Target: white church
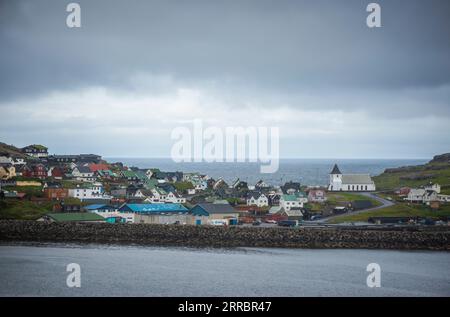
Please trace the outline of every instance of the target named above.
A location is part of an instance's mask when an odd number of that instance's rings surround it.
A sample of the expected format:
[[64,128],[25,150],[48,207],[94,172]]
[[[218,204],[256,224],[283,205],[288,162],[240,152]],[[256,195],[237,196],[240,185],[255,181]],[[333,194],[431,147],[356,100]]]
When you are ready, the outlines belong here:
[[335,164],[332,171],[331,170],[328,191],[345,191],[349,192],[354,191],[364,192],[369,191],[375,191],[376,188],[374,183],[369,174],[342,174],[337,165]]

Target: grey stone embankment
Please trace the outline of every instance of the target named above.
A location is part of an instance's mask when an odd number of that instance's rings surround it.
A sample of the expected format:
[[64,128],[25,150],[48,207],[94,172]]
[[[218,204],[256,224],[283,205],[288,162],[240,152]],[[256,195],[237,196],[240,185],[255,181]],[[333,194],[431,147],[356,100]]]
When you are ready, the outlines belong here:
[[0,222],[0,241],[59,242],[125,244],[136,244],[158,246],[202,247],[270,247],[293,248],[342,248],[432,250],[450,250],[450,228],[442,228],[416,229],[412,228],[398,229],[317,228],[303,227],[293,229],[289,228],[235,227],[193,226],[167,225],[82,223],[49,223],[30,221],[21,221],[5,220]]

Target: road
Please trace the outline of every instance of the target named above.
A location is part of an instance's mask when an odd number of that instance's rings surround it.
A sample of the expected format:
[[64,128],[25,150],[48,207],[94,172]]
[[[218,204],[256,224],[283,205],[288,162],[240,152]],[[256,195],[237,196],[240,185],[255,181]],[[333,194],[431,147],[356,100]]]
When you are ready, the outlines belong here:
[[381,205],[374,207],[366,209],[359,210],[338,215],[335,215],[328,217],[316,221],[312,221],[310,222],[321,223],[325,223],[337,217],[344,215],[354,215],[363,213],[376,210],[390,206],[394,205],[394,203],[393,202],[380,197],[375,195],[374,193],[370,193],[366,192],[367,193],[362,193],[360,194],[372,199],[376,200],[381,203]]

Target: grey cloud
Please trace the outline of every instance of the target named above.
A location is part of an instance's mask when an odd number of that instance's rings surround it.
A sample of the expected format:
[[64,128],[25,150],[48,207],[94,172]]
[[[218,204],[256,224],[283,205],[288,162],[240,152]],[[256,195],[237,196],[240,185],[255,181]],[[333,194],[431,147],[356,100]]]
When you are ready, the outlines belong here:
[[3,98],[27,94],[42,93],[56,89],[71,89],[84,86],[99,85],[125,87],[129,77],[136,73],[171,74],[180,80],[189,83],[211,80],[224,81],[229,78],[241,85],[247,85],[256,89],[290,93],[305,89],[395,89],[413,87],[431,87],[450,84],[450,23],[448,17],[450,6],[449,1],[381,1],[383,28],[374,30],[365,26],[365,2],[357,0],[339,1],[162,1],[79,1],[82,9],[82,28],[76,30],[65,27],[65,1],[26,1],[2,2],[0,40],[2,44],[0,67],[2,74],[0,93]]
[[[140,155],[143,150],[140,143],[110,129],[102,134],[102,141],[84,136],[90,132],[98,134],[91,126],[117,127],[117,122],[105,122],[81,113],[80,117],[47,119],[33,107],[45,107],[46,97],[56,90],[77,100],[77,93],[93,87],[104,87],[107,92],[127,96],[129,101],[143,97],[175,95],[179,87],[207,92],[208,99],[201,102],[227,106],[231,112],[253,105],[275,109],[286,107],[321,112],[344,112],[345,135],[316,136],[317,145],[309,149],[310,140],[287,137],[283,141],[286,156],[302,156],[306,150],[309,156],[328,156],[341,150],[341,156],[353,156],[363,151],[368,156],[428,156],[448,150],[449,138],[446,131],[450,114],[450,0],[378,0],[382,8],[382,29],[368,29],[365,23],[367,1],[287,0],[158,0],[148,1],[78,0],[82,10],[82,28],[67,29],[65,7],[69,1],[51,0],[0,0],[0,110],[14,119],[1,124],[0,133],[6,142],[16,142],[20,145],[44,142],[58,152],[85,151],[100,151],[105,155],[117,156],[115,142],[120,142],[128,155]],[[167,155],[168,138],[162,133],[145,155]],[[365,112],[363,126],[352,130],[352,114]],[[252,112],[251,125],[262,121],[257,112]],[[142,117],[133,123],[140,127],[149,127]],[[433,128],[434,118],[439,118],[439,126]],[[122,113],[116,114],[111,120],[120,120]],[[77,139],[77,144],[69,143],[68,139]],[[423,118],[420,128],[416,118]],[[367,135],[374,135],[368,143]],[[61,107],[67,106],[61,99]]]

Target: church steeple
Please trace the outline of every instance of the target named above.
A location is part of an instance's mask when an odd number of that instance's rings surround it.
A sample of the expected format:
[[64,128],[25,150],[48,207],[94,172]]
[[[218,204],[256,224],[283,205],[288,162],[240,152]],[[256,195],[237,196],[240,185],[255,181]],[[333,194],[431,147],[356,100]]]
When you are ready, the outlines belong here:
[[342,174],[337,165],[338,164],[335,164],[330,174]]

